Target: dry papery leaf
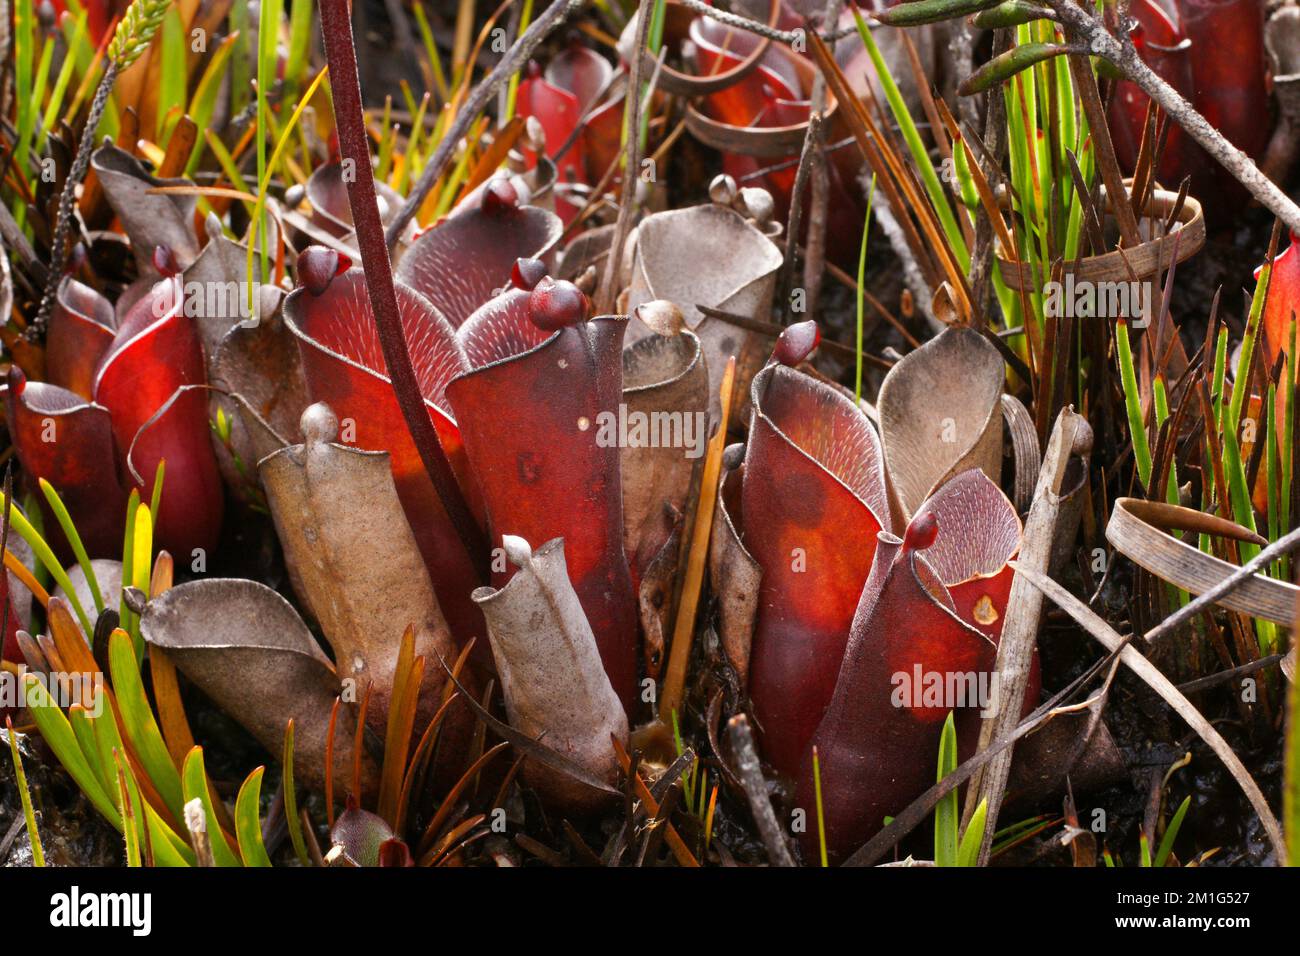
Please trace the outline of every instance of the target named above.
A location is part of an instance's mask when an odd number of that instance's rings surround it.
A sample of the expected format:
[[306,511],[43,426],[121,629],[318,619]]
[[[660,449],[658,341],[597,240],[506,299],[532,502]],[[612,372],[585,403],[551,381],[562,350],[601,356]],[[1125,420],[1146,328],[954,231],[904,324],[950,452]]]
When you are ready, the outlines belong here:
[[[247,499],[253,464],[284,443],[277,436],[291,434],[306,401],[306,387],[295,339],[283,324],[279,311],[285,292],[274,284],[259,284],[250,304],[247,286],[247,246],[225,237],[220,221],[211,213],[206,220],[207,242],[199,256],[183,275],[188,314],[194,314],[206,363],[209,382],[215,387],[209,398],[209,417],[216,422],[219,410],[229,422],[229,448],[219,436],[213,435],[214,448],[226,485]],[[202,302],[191,301],[201,295]]]
[[[308,402],[306,382],[296,338],[288,329],[278,305],[251,327],[236,323],[224,336],[217,350],[212,378],[214,386],[230,393],[228,398],[218,393],[214,400],[228,409],[234,406],[230,429],[230,444],[233,452],[247,468],[286,444],[285,436],[292,435]],[[226,456],[223,448],[218,460],[224,464]]]
[[[1205,533],[1263,545],[1269,543],[1242,526],[1217,516],[1178,506],[1129,498],[1118,498],[1115,503],[1106,530],[1107,541],[1118,551],[1152,574],[1194,595],[1204,594],[1241,569],[1164,532],[1161,528]],[[1230,610],[1290,627],[1294,622],[1300,586],[1256,573],[1217,602]]]
[[744,525],[741,510],[741,491],[744,475],[744,445],[737,444],[728,447],[724,453],[709,550],[709,572],[712,589],[718,601],[719,637],[728,660],[736,672],[741,688],[748,684],[750,656],[763,569],[744,547],[737,529]]
[[[288,720],[295,721],[295,771],[309,787],[323,788],[331,711],[341,689],[337,673],[291,605],[272,589],[250,580],[213,578],[179,584],[150,601],[140,618],[141,633],[148,644],[162,648],[175,666],[219,708],[241,724],[269,753],[280,753]],[[340,710],[334,737],[334,778],[351,780],[356,719],[350,710]],[[378,768],[368,754],[362,754],[363,797],[377,790]]]
[[[750,318],[767,320],[783,256],[775,244],[734,209],[714,202],[698,206],[654,214],[643,219],[636,230],[627,306],[629,312],[652,300],[669,300],[681,309],[687,327],[700,338],[709,375],[710,415],[718,418],[718,390],[728,357],[737,356],[737,386],[731,416],[739,421],[750,381],[762,363],[769,344],[765,337],[704,315],[698,305]],[[654,333],[642,323],[633,322],[628,331],[629,344]]]
[[1002,416],[1000,400],[1005,376],[1004,362],[995,348],[973,329],[953,326],[900,360],[884,378],[877,401],[895,528],[903,527],[932,493],[951,476],[976,466],[996,482],[1000,478],[1002,459]]
[[[680,327],[642,339],[623,350],[623,401],[618,416],[625,547],[638,598],[648,677],[657,679],[672,622],[673,598],[681,549],[681,535],[692,484],[708,442],[707,374],[698,337]],[[627,441],[622,434],[624,420],[627,424]]]
[[[508,558],[519,569],[503,588],[479,587],[472,595],[487,619],[488,633],[511,726],[582,766],[595,776],[611,784],[618,778],[619,768],[610,737],[626,747],[629,732],[627,715],[602,665],[595,638],[567,573],[562,539],[554,539],[534,551],[524,539],[506,533],[502,542]],[[524,762],[523,777],[545,800],[568,812],[586,812],[606,805],[611,797],[531,758]]]
[[[90,563],[106,609],[116,609],[120,604],[122,588],[122,562],[106,559],[94,559]],[[84,570],[79,563],[66,568],[66,572],[73,591],[81,605],[91,616],[91,621],[93,625],[95,604]],[[52,590],[51,595],[67,599],[67,594],[61,585]],[[29,593],[24,586],[19,593]]]
[[140,275],[156,281],[158,272],[153,263],[154,250],[161,246],[170,251],[181,268],[190,265],[199,254],[199,241],[195,234],[193,224],[196,197],[192,194],[163,194],[151,192],[157,187],[194,185],[186,179],[160,179],[149,173],[138,159],[115,145],[104,145],[92,155],[91,165],[112,208],[130,239]]
[[[304,442],[276,451],[260,462],[258,469],[296,592],[317,621],[334,652],[339,679],[353,681],[357,702],[370,690],[369,722],[381,736],[387,721],[403,632],[414,626],[415,655],[454,660],[458,651],[435,596],[430,577],[397,496],[387,453],[363,451],[337,443],[339,420],[326,404],[318,403],[307,408],[300,421]],[[446,677],[439,667],[426,667],[416,725],[417,735],[434,715]]]

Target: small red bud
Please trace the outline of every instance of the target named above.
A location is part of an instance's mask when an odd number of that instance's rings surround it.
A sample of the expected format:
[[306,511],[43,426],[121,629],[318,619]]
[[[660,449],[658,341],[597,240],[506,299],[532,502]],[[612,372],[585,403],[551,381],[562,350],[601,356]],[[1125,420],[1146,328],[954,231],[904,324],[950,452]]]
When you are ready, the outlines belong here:
[[304,250],[298,257],[297,266],[300,283],[314,296],[322,295],[335,277],[341,274],[351,267],[351,260],[346,256],[323,246],[313,245]]
[[544,330],[553,331],[585,321],[589,315],[590,303],[585,294],[572,282],[543,277],[533,289],[529,300],[530,318],[536,326]]
[[502,177],[490,181],[484,191],[481,207],[484,212],[496,215],[515,210],[518,206],[519,198],[517,191],[507,178]]
[[795,367],[806,359],[816,348],[820,342],[821,334],[817,323],[811,319],[788,326],[780,335],[774,353],[774,358],[780,363],[790,367]]
[[163,277],[170,278],[178,275],[181,271],[180,265],[170,247],[163,245],[156,245],[152,254],[152,262],[154,267]]
[[518,289],[530,291],[547,275],[547,269],[545,263],[538,259],[528,258],[519,258],[512,268],[511,280],[513,285]]
[[925,550],[932,546],[937,538],[938,530],[938,521],[934,514],[928,512],[914,518],[907,527],[904,538],[904,549],[920,551]]

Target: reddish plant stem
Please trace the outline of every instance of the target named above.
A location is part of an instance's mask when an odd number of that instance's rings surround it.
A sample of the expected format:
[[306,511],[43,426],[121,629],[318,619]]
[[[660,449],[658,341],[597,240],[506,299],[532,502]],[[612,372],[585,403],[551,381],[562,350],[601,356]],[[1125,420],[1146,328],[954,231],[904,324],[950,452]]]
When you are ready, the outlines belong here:
[[378,208],[363,111],[348,0],[321,0],[321,20],[325,51],[330,72],[337,133],[342,156],[353,163],[355,174],[347,190],[369,297],[385,363],[408,430],[442,504],[481,577],[486,581],[488,554],[487,540],[464,500],[430,417],[414,372],[399,313],[390,260]]

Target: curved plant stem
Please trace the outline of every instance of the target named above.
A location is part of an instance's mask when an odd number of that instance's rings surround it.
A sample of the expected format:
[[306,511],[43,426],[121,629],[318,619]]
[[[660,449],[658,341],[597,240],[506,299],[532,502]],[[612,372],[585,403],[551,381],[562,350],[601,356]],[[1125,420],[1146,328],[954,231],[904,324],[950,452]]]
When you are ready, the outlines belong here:
[[[387,227],[386,243],[390,249],[421,207],[455,151],[457,145],[503,84],[522,67],[542,40],[563,23],[567,17],[581,6],[582,0],[556,0],[532,24],[506,52],[498,63],[471,93],[442,138],[399,212]],[[345,4],[333,2],[321,6],[332,8],[345,8]],[[340,28],[337,22],[325,26],[326,33]],[[351,38],[350,21],[347,34]],[[326,19],[322,9],[322,23]],[[346,12],[335,16],[346,16]]]
[[[488,556],[487,542],[462,495],[429,416],[411,362],[408,346],[401,324],[388,251],[379,214],[365,126],[348,0],[321,0],[321,19],[325,50],[331,78],[336,125],[342,155],[353,164],[355,174],[347,188],[367,288],[386,366],[409,432],[438,496],[471,559],[485,579]],[[468,106],[461,116],[478,113]]]

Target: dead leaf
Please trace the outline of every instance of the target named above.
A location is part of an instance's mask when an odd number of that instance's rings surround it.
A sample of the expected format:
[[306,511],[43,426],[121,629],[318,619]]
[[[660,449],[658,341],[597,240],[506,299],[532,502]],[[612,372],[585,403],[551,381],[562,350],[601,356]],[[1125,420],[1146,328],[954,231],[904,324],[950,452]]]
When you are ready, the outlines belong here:
[[710,582],[718,602],[719,636],[726,656],[737,673],[741,688],[748,685],[749,665],[763,569],[745,548],[738,530],[743,524],[741,491],[744,477],[743,446],[733,445],[726,449],[711,536],[709,559]]
[[[708,204],[649,215],[636,229],[627,306],[629,312],[646,302],[661,299],[675,303],[682,311],[687,327],[700,338],[709,375],[710,415],[718,418],[717,395],[728,357],[737,358],[737,381],[731,413],[740,421],[750,382],[767,355],[768,340],[763,336],[739,328],[717,318],[707,318],[696,306],[703,306],[746,317],[767,320],[782,258],[779,248],[735,210],[719,204]],[[629,327],[628,344],[655,333],[647,327],[635,321]]]
[[[604,669],[592,630],[569,578],[562,539],[553,539],[534,552],[523,538],[507,535],[502,539],[508,558],[519,570],[502,589],[478,588],[473,595],[488,621],[488,633],[511,726],[577,763],[612,785],[620,771],[610,736],[626,747],[629,731],[626,713]],[[610,797],[530,758],[524,763],[523,776],[545,799],[570,812],[582,812],[606,805]]]
[[894,528],[903,528],[927,498],[949,478],[972,467],[980,468],[996,484],[1000,480],[1002,461],[1002,414],[1000,400],[1006,371],[1002,358],[981,334],[969,328],[951,327],[899,361],[884,378],[877,403],[888,473]]
[[93,153],[91,163],[107,199],[130,239],[140,275],[157,277],[158,273],[153,264],[154,251],[158,247],[168,248],[182,269],[195,261],[200,250],[193,226],[196,197],[192,194],[159,194],[150,192],[157,187],[195,185],[187,179],[160,179],[150,174],[141,161],[115,145],[104,145]]
[[[149,644],[162,647],[176,667],[220,708],[247,729],[272,754],[280,753],[288,720],[294,719],[296,739],[295,771],[309,787],[321,788],[324,781],[324,763],[331,711],[341,688],[336,672],[294,609],[274,590],[250,580],[211,578],[179,584],[150,601],[140,619],[141,634]],[[334,777],[338,780],[352,779],[355,716],[345,709],[339,713],[334,742]],[[378,768],[368,755],[363,755],[363,788],[368,796],[378,785]]]
[[708,440],[707,397],[707,375],[699,339],[687,330],[674,336],[656,335],[641,339],[623,349],[623,406],[619,415],[626,414],[628,441],[622,444],[620,459],[623,492],[624,546],[636,581],[649,562],[659,553],[672,531],[674,514],[684,511],[695,467],[702,461]]
[[[403,632],[414,626],[414,652],[431,660],[456,658],[457,648],[441,611],[421,555],[398,498],[386,453],[364,451],[337,444],[339,421],[329,407],[318,402],[301,415],[303,443],[278,450],[260,462],[258,469],[297,593],[315,617],[334,652],[339,679],[354,682],[354,701],[371,692],[368,718],[380,735],[386,725]],[[419,734],[435,713],[446,677],[438,667],[427,667],[415,727]]]

